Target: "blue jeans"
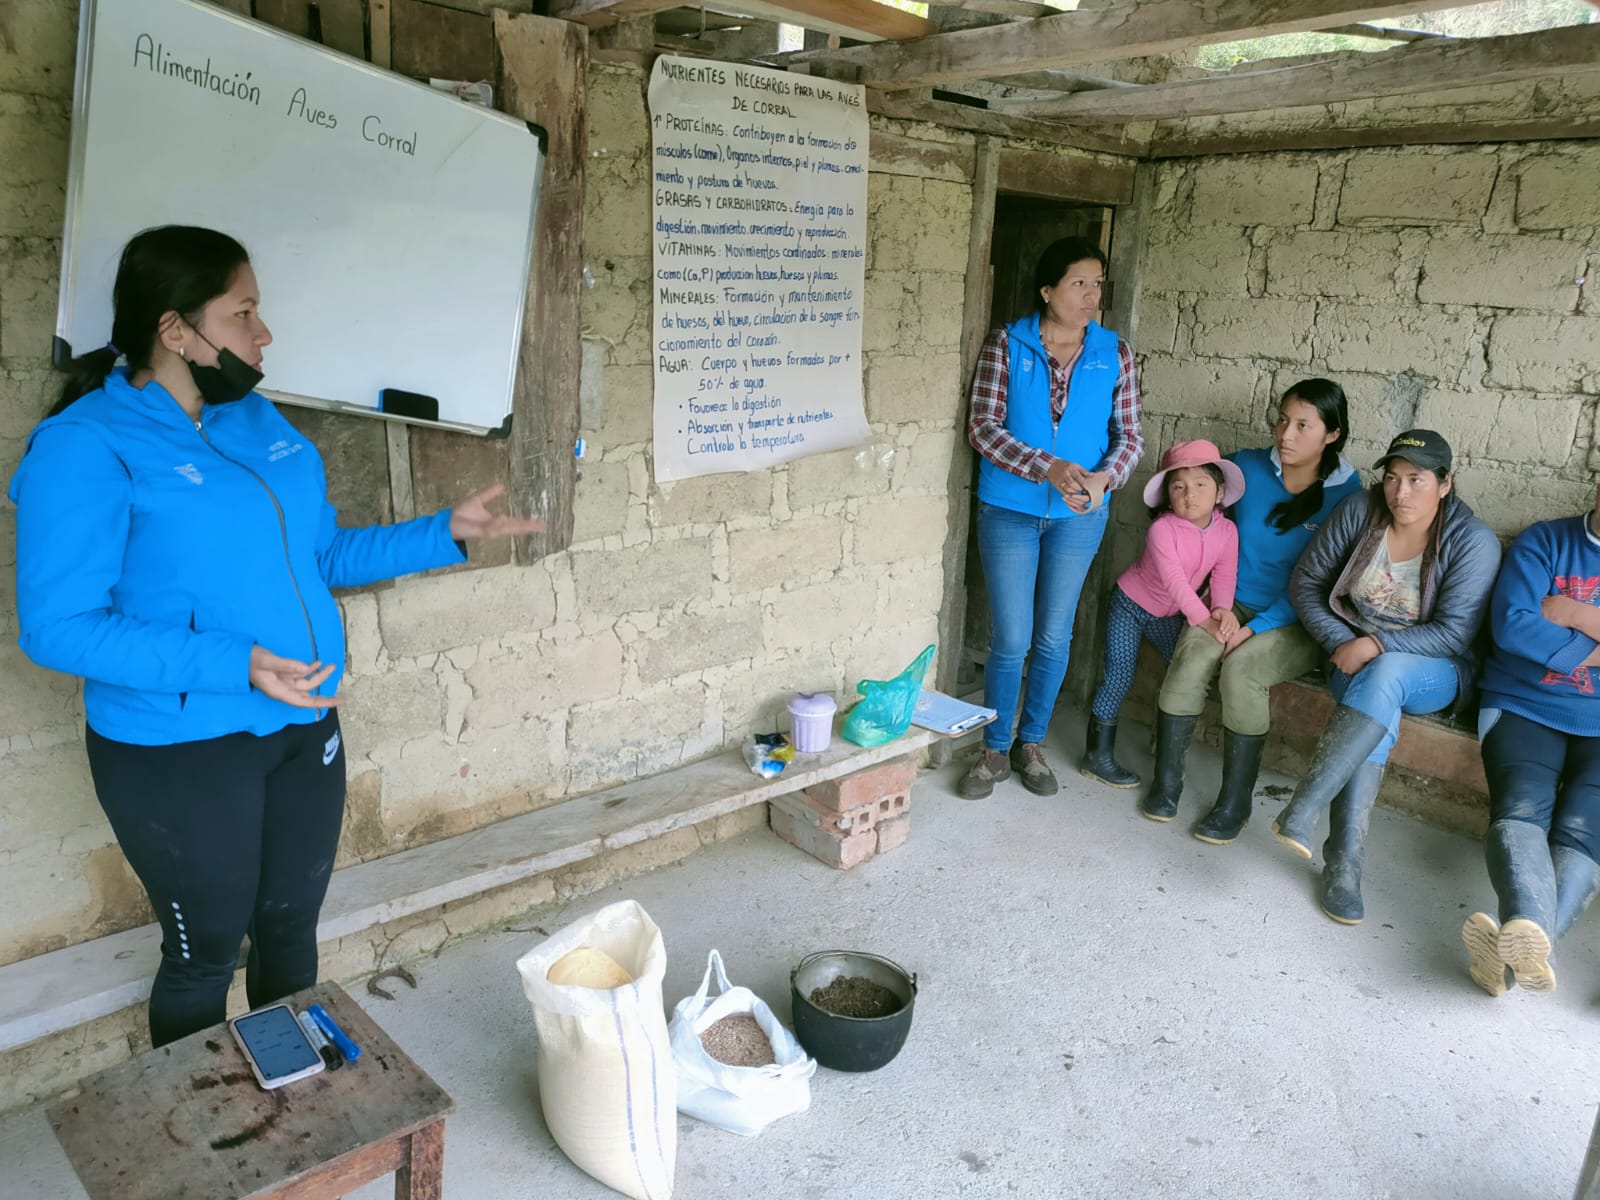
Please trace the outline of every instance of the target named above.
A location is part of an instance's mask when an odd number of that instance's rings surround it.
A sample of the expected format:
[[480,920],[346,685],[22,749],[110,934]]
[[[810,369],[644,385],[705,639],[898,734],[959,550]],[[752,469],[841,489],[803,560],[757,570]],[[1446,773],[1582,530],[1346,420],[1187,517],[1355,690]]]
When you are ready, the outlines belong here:
[[1354,676],[1347,675],[1335,668],[1330,671],[1329,690],[1338,702],[1361,712],[1387,728],[1387,734],[1366,760],[1380,765],[1386,761],[1397,737],[1402,713],[1425,714],[1443,710],[1456,699],[1459,683],[1456,667],[1449,659],[1385,651],[1372,660]]
[[980,502],[977,517],[977,539],[991,610],[991,644],[985,671],[985,704],[999,715],[985,730],[985,746],[998,751],[1008,750],[1022,683],[1024,660],[1029,662],[1019,738],[1023,743],[1043,741],[1066,672],[1076,611],[1083,583],[1107,527],[1107,506],[1081,516],[1045,519]]

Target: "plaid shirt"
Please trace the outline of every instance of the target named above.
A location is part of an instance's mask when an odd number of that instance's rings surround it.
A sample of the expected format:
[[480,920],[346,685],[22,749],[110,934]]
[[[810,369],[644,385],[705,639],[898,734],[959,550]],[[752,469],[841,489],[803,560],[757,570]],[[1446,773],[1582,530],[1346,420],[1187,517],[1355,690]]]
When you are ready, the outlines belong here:
[[[1056,458],[1046,451],[1026,444],[1008,430],[1005,423],[1009,376],[1009,337],[1002,327],[989,333],[980,353],[971,398],[968,434],[970,444],[993,464],[1032,482],[1042,481]],[[1100,464],[1078,464],[1092,470],[1105,470],[1109,476],[1108,490],[1123,486],[1140,459],[1144,448],[1140,422],[1141,400],[1136,363],[1127,341],[1118,338],[1119,375],[1114,391],[1107,454]],[[1050,395],[1053,420],[1059,421],[1067,408],[1071,369],[1077,357],[1063,365],[1050,355]]]

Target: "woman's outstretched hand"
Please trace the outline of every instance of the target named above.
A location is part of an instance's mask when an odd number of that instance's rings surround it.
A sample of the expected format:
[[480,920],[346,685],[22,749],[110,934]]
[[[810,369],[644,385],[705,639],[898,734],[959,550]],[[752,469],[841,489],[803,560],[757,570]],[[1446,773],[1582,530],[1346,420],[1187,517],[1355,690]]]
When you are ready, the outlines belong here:
[[542,532],[546,527],[544,519],[489,512],[488,504],[501,496],[506,490],[504,484],[495,484],[467,498],[452,509],[449,532],[452,540],[469,541],[508,537]]
[[294,707],[318,709],[336,707],[341,703],[341,697],[314,695],[312,691],[334,674],[334,664],[307,663],[278,656],[257,645],[251,649],[249,676],[251,686],[269,697]]

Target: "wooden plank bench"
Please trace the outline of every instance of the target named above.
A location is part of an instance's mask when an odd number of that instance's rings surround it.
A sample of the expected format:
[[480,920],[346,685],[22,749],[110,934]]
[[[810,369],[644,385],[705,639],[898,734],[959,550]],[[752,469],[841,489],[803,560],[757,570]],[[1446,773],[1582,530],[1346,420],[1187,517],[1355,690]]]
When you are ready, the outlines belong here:
[[[324,945],[403,917],[425,912],[722,816],[895,759],[919,753],[941,736],[913,726],[904,736],[882,746],[861,749],[836,737],[826,752],[799,756],[779,777],[765,781],[751,772],[737,750],[485,826],[444,840],[336,871],[318,923],[318,940]],[[160,927],[151,924],[0,967],[0,1053],[145,1002],[159,958]]]
[[288,998],[297,1012],[320,1003],[363,1051],[356,1063],[269,1091],[260,1088],[226,1025],[219,1024],[94,1075],[47,1109],[59,1141],[91,1200],[162,1196],[175,1200],[320,1200],[337,1197],[392,1172],[397,1200],[437,1200],[441,1196],[445,1116],[454,1108],[450,1097],[337,986],[324,983]]

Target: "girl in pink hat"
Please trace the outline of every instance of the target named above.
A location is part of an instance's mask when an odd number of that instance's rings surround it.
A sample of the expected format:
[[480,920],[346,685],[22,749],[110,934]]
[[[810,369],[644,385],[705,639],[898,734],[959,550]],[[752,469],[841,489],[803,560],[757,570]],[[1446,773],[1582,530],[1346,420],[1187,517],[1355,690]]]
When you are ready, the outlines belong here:
[[1103,681],[1093,700],[1082,774],[1118,788],[1136,788],[1142,780],[1116,762],[1114,747],[1117,716],[1133,679],[1140,643],[1147,638],[1169,662],[1184,626],[1203,626],[1224,644],[1239,628],[1233,608],[1239,549],[1237,528],[1220,510],[1235,503],[1246,491],[1242,471],[1206,439],[1175,443],[1162,458],[1160,471],[1145,485],[1144,500],[1154,518],[1142,555],[1117,580],[1109,607]]

